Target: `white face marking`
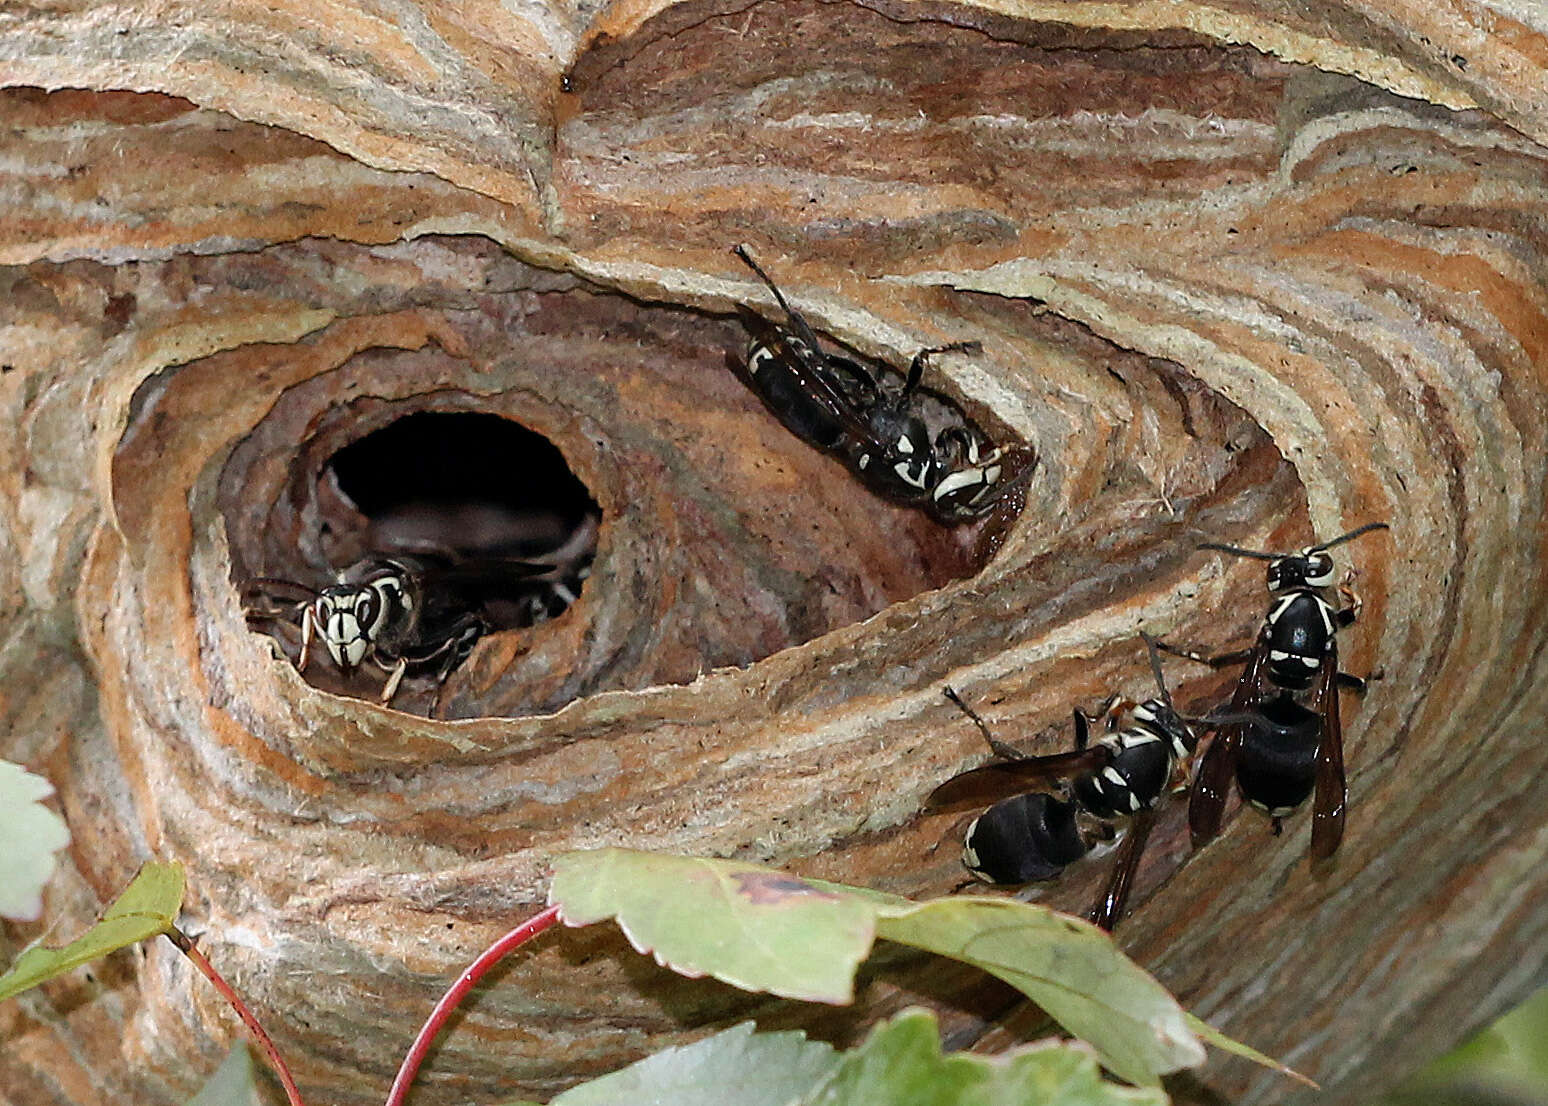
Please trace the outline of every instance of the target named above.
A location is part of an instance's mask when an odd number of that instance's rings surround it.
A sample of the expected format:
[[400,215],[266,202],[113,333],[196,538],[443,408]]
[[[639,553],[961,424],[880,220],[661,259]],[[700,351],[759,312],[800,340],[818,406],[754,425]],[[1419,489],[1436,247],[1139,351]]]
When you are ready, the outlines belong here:
[[1153,723],[1157,717],[1156,711],[1151,701],[1147,700],[1136,706],[1133,711],[1133,718],[1139,723]]
[[866,468],[870,461],[870,457],[869,454],[862,454],[858,462],[858,466],[862,471]]
[[774,353],[765,346],[760,344],[753,347],[750,351],[748,357],[749,368],[755,371],[765,363],[776,359]]
[[323,597],[318,600],[317,608],[323,641],[335,665],[346,672],[358,665],[363,658],[367,645],[354,611],[339,608],[331,597]]
[[899,452],[905,455],[910,455],[915,452],[913,444],[906,435],[900,435],[896,442],[896,446]]
[[1127,788],[1127,783],[1124,777],[1112,765],[1104,768],[1102,774],[1103,778],[1113,785],[1120,788]]
[[1129,798],[1129,804],[1131,812],[1137,812],[1142,809],[1142,805],[1137,795],[1130,791]]
[[984,478],[981,469],[963,469],[949,474],[940,481],[933,494],[934,499],[938,500],[959,490],[982,482]]
[[909,462],[898,462],[893,466],[896,473],[903,482],[913,487],[922,489],[926,486],[921,476],[914,476]]

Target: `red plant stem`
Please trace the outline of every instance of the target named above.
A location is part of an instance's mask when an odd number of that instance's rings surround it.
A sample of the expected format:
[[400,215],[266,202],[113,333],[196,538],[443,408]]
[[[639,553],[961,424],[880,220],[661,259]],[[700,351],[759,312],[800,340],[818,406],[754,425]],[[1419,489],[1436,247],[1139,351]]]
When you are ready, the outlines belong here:
[[300,1093],[286,1064],[272,1040],[243,1001],[217,971],[192,940],[174,926],[169,928],[165,935],[196,967],[214,986],[236,1012],[258,1044],[281,1081],[291,1106],[304,1106]]
[[547,908],[498,939],[465,970],[437,1003],[416,1037],[402,1063],[386,1100],[386,1106],[403,1106],[410,1086],[437,1034],[462,1000],[502,958],[555,923],[559,916],[559,905]]

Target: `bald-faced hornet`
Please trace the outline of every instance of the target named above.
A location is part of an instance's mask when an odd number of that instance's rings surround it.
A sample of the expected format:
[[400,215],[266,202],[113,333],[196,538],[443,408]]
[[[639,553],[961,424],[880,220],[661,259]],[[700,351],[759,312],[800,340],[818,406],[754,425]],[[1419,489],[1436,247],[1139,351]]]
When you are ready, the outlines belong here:
[[1088,744],[1092,718],[1075,710],[1075,748],[1072,752],[1025,758],[992,737],[983,721],[948,689],[947,693],[974,721],[1001,759],[958,775],[940,786],[926,799],[927,810],[942,811],[994,804],[970,824],[964,838],[963,863],[974,876],[988,883],[1009,885],[1054,879],[1068,866],[1117,836],[1117,824],[1127,822],[1127,831],[1103,896],[1090,913],[1094,923],[1110,931],[1122,916],[1136,868],[1155,820],[1155,809],[1162,797],[1186,781],[1186,765],[1199,740],[1189,721],[1176,711],[1165,685],[1154,640],[1144,635],[1159,695],[1132,708],[1132,723],[1121,731],[1116,724],[1126,704],[1115,696],[1103,708],[1107,731],[1093,744]]
[[897,502],[922,507],[943,524],[955,524],[983,515],[1034,471],[1036,452],[1025,446],[995,446],[959,416],[932,435],[922,412],[920,381],[931,356],[954,351],[978,352],[979,342],[963,342],[921,350],[914,356],[900,386],[890,378],[897,375],[876,361],[829,351],[743,245],[733,250],[770,290],[786,318],[784,325],[770,322],[749,308],[738,305],[739,314],[751,337],[744,361],[747,380],[772,413],[791,431],[807,443],[841,458],[874,491]]
[[1336,633],[1356,621],[1360,600],[1347,586],[1339,589],[1350,605],[1339,608],[1326,596],[1336,577],[1329,549],[1372,531],[1388,529],[1385,522],[1374,522],[1295,553],[1262,552],[1209,542],[1199,547],[1267,561],[1267,585],[1274,599],[1252,648],[1208,658],[1163,644],[1164,649],[1216,667],[1245,663],[1222,724],[1201,761],[1190,800],[1189,821],[1195,847],[1218,834],[1233,776],[1245,800],[1269,813],[1278,834],[1282,821],[1315,791],[1311,853],[1318,861],[1333,856],[1342,840],[1347,798],[1338,689],[1364,690],[1366,681],[1339,671]]
[[241,597],[249,625],[264,629],[284,622],[299,626],[301,640],[295,666],[305,672],[315,643],[319,642],[342,676],[347,678],[367,664],[387,675],[380,699],[390,703],[407,671],[435,666],[438,683],[444,680],[489,628],[478,614],[466,610],[427,612],[424,582],[426,563],[415,557],[372,557],[363,559],[341,573],[338,582],[317,591],[289,580],[261,577],[248,582]]
[[583,566],[502,559],[453,562],[430,556],[401,553],[366,557],[341,573],[337,583],[317,590],[286,580],[262,577],[247,582],[241,598],[249,625],[266,630],[283,623],[299,627],[298,670],[306,670],[315,643],[319,643],[345,679],[369,664],[387,677],[379,699],[390,703],[406,675],[432,673],[438,687],[494,626],[487,609],[495,602],[515,605],[514,624],[529,625],[551,615],[556,592],[572,602]]

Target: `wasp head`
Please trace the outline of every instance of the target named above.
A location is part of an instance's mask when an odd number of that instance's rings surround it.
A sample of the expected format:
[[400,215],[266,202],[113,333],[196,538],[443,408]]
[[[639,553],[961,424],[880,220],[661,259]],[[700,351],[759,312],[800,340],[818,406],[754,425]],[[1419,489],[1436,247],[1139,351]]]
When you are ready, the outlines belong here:
[[1319,588],[1331,585],[1334,579],[1334,564],[1331,555],[1323,548],[1313,546],[1296,553],[1279,556],[1270,561],[1266,572],[1268,589],[1272,592],[1277,593],[1308,587]]
[[314,602],[313,613],[321,639],[335,665],[346,675],[360,665],[381,634],[389,614],[388,591],[401,595],[401,583],[389,578],[366,585],[342,584],[323,589]]
[[1198,743],[1198,737],[1184,718],[1167,699],[1151,698],[1133,707],[1132,716],[1136,724],[1169,744],[1175,757],[1189,756]]

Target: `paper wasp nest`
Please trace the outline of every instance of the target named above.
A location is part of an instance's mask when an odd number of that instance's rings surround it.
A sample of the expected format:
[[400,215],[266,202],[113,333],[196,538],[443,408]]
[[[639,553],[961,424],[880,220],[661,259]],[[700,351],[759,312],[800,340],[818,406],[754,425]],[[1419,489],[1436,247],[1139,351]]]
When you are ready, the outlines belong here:
[[[1378,518],[1394,529],[1349,553],[1366,606],[1343,663],[1386,678],[1346,715],[1351,822],[1333,873],[1307,871],[1304,817],[1277,840],[1249,813],[1190,861],[1175,803],[1148,854],[1123,943],[1194,1011],[1322,1080],[1337,1101],[1361,1101],[1537,983],[1519,955],[1545,940],[1544,490],[1548,347],[1548,29],[1523,6],[1397,1],[1150,5],[766,2],[752,5],[416,5],[331,11],[224,4],[21,7],[0,28],[3,303],[2,754],[53,780],[76,841],[47,905],[62,934],[85,922],[149,855],[188,865],[190,927],[266,1020],[313,1098],[349,1105],[377,1100],[429,1003],[484,942],[540,903],[552,854],[604,844],[754,858],[910,895],[946,892],[959,876],[949,819],[919,817],[920,796],[983,754],[979,737],[939,694],[949,681],[1007,738],[1040,753],[1064,746],[1070,708],[1146,687],[1138,629],[1212,647],[1242,643],[1263,616],[1261,569],[1195,551],[1201,539],[1288,549]],[[242,621],[234,575],[275,572],[318,587],[331,556],[314,490],[329,458],[372,431],[422,410],[496,414],[549,440],[602,511],[594,572],[562,618],[486,637],[447,682],[448,723],[312,688]],[[748,1013],[846,1038],[901,1004],[931,1001],[968,1040],[998,1011],[967,974],[914,961],[881,966],[855,1010],[813,1013],[668,976],[603,932],[550,942],[513,967],[439,1049],[416,1102],[534,1098]],[[925,382],[989,432],[1039,449],[1023,508],[956,530],[881,500],[781,429],[725,363],[745,342],[734,305],[770,303],[729,251],[745,241],[824,334],[899,367],[920,347],[977,338],[984,352],[937,363]],[[237,1031],[227,1010],[170,950],[153,944],[0,1010],[0,1096],[42,1104],[184,1102]],[[1218,1061],[1198,1078],[1233,1101],[1285,1100],[1248,1068]],[[1218,700],[1229,679],[1177,666],[1180,703]],[[1101,872],[1071,873],[1044,898],[1080,910]]]

